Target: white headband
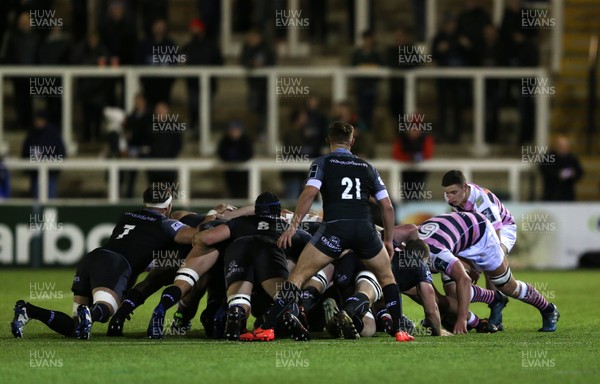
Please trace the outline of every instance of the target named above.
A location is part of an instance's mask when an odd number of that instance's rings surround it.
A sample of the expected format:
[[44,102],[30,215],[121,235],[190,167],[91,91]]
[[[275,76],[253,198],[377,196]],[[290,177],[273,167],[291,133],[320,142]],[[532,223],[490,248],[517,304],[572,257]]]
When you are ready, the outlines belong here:
[[172,200],[172,196],[169,196],[169,197],[165,202],[161,203],[145,203],[145,206],[148,207],[155,208],[159,208],[163,209],[168,208],[169,204],[171,204]]

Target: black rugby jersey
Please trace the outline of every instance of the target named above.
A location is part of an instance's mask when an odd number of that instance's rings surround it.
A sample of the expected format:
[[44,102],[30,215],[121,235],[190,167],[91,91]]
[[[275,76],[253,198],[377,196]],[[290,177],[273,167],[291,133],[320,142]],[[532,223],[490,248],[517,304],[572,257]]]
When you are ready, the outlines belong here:
[[171,245],[177,233],[182,229],[189,227],[178,220],[169,219],[155,211],[148,209],[143,209],[138,211],[126,212],[121,216],[108,241],[102,248],[115,252],[123,256],[129,263],[132,269],[133,275],[143,272],[148,265],[152,262],[154,250],[164,249]]
[[368,199],[373,195],[378,201],[388,196],[386,188],[377,170],[366,161],[354,155],[350,151],[343,149],[336,149],[335,151],[314,160],[310,169],[306,185],[320,189],[323,201],[324,221],[331,221],[343,219],[358,219],[371,221],[371,212]]

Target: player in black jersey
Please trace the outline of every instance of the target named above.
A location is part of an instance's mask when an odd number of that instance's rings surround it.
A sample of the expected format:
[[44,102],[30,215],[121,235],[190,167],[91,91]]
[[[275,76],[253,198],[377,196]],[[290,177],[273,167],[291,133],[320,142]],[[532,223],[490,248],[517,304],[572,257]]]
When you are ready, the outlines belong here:
[[[352,125],[340,121],[330,124],[328,135],[330,154],[318,158],[312,163],[305,188],[299,198],[294,216],[289,229],[279,238],[278,243],[280,247],[284,248],[290,245],[292,237],[320,190],[322,196],[324,215],[322,224],[302,253],[295,268],[281,290],[263,325],[265,329],[273,328],[277,320],[286,313],[298,300],[303,284],[318,271],[338,257],[346,249],[352,249],[363,261],[366,267],[374,273],[383,288],[384,299],[394,321],[394,335],[398,341],[410,340],[410,336],[399,330],[402,311],[399,291],[390,268],[390,257],[393,253],[392,237],[394,222],[394,210],[385,186],[376,169],[365,161],[353,155],[350,150],[354,142]],[[382,209],[382,216],[385,232],[383,245],[372,222],[369,202],[371,197],[375,198]],[[352,322],[351,318],[342,310],[340,316],[344,322]]]
[[[191,288],[196,284],[201,275],[205,273],[211,267],[222,252],[215,251],[212,247],[225,241],[232,241],[244,236],[266,235],[273,238],[273,244],[285,226],[278,214],[276,218],[263,215],[242,216],[209,230],[200,232],[194,239],[195,248],[186,259],[184,268],[179,269],[174,284],[163,291],[160,302],[154,311],[148,327],[147,333],[149,338],[162,338],[165,312],[187,294]],[[272,193],[265,192],[256,199],[254,211],[263,212],[265,206],[280,207],[279,199]]]
[[83,257],[77,269],[72,287],[73,295],[73,317],[63,313],[38,307],[20,300],[14,308],[15,316],[11,324],[11,331],[15,337],[22,337],[25,324],[31,319],[36,319],[46,324],[50,329],[67,336],[74,334],[80,339],[89,339],[93,322],[106,322],[117,309],[124,291],[131,286],[139,274],[145,270],[152,260],[154,250],[166,247],[173,241],[183,244],[191,244],[196,230],[176,220],[168,219],[172,206],[172,196],[170,192],[156,193],[156,184],[144,191],[145,208],[140,210],[123,214],[114,229],[107,243],[103,246],[95,249]]

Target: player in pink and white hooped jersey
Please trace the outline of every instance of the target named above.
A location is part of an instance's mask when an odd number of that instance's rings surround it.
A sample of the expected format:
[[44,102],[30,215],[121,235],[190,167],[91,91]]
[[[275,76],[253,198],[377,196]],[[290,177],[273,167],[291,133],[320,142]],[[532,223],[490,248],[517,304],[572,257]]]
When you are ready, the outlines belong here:
[[454,212],[446,214],[438,215],[423,222],[419,227],[419,237],[429,246],[430,252],[432,271],[440,271],[451,277],[456,283],[456,289],[458,304],[457,319],[453,333],[466,333],[469,301],[473,291],[471,280],[459,258],[465,259],[480,269],[499,290],[506,295],[512,297],[536,307],[542,315],[543,326],[538,330],[544,332],[554,332],[560,315],[555,305],[549,302],[531,285],[515,279],[512,274],[499,240],[491,223],[483,214],[467,212]]
[[516,241],[517,233],[516,223],[513,216],[497,197],[496,195],[489,190],[473,183],[467,183],[466,179],[462,172],[457,170],[453,170],[446,173],[442,179],[442,185],[446,202],[450,205],[455,212],[478,212],[483,214],[492,224],[500,240],[501,245],[505,254],[508,255]]
[[[444,191],[444,197],[446,201],[452,208],[456,212],[478,212],[484,215],[492,224],[500,242],[503,251],[506,257],[515,244],[517,236],[517,227],[514,218],[507,208],[501,202],[496,195],[489,190],[473,183],[468,183],[462,172],[458,170],[452,170],[443,175],[442,184]],[[456,296],[453,281],[446,275],[442,273],[442,280],[444,285],[444,289],[447,295]],[[490,320],[499,330],[503,330],[502,318],[496,318],[490,315]],[[494,286],[486,276],[486,289],[495,290]],[[508,303],[508,299],[504,296],[502,306],[504,306]]]

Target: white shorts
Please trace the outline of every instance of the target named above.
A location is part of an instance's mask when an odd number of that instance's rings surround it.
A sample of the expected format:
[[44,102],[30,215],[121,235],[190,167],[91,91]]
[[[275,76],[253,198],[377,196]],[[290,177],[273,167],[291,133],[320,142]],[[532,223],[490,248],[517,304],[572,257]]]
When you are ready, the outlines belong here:
[[504,253],[500,245],[500,242],[491,223],[488,221],[486,224],[486,229],[481,239],[474,245],[457,254],[457,256],[461,257],[470,261],[483,271],[491,271],[497,269],[502,263],[504,259]]
[[516,242],[517,234],[517,227],[515,223],[510,225],[504,225],[500,230],[500,242],[506,247],[507,253],[511,253],[510,252]]

